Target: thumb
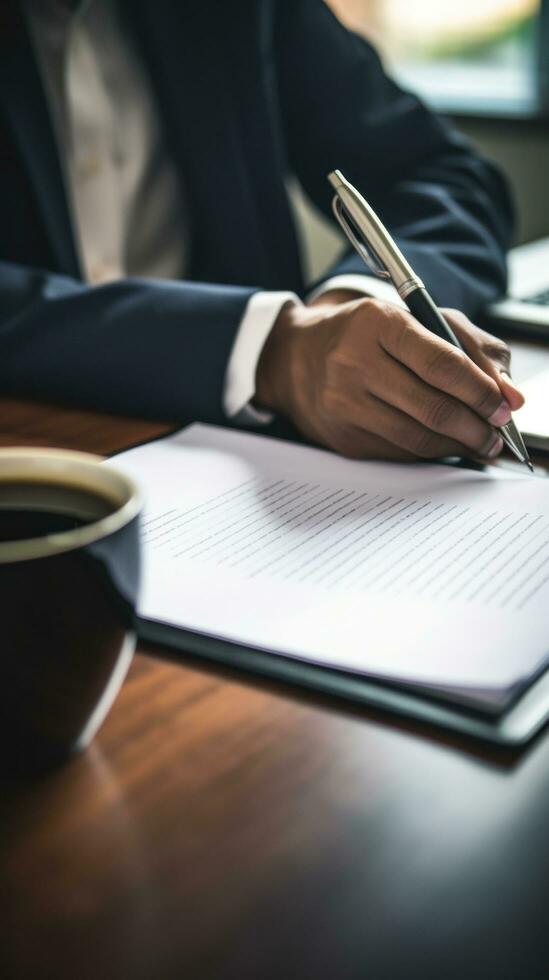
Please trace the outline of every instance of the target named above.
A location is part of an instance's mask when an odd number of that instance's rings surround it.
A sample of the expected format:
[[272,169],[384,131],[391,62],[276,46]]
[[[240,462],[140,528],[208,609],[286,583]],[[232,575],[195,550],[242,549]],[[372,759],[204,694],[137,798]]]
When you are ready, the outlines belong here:
[[525,397],[511,378],[509,362],[501,361],[497,358],[482,353],[477,359],[478,364],[496,383],[510,407],[512,411],[516,411],[524,405],[525,401]]

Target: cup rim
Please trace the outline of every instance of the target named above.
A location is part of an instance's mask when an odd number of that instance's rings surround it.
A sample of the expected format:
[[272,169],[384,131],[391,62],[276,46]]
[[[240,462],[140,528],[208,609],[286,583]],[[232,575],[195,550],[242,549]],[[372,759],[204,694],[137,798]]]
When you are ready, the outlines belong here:
[[77,528],[28,539],[0,542],[0,565],[41,558],[51,557],[87,546],[111,535],[129,523],[142,510],[142,497],[136,483],[129,477],[105,461],[101,456],[77,451],[42,447],[0,448],[0,484],[17,480],[27,483],[39,483],[83,489],[91,494],[95,493],[113,504],[113,510],[105,516]]

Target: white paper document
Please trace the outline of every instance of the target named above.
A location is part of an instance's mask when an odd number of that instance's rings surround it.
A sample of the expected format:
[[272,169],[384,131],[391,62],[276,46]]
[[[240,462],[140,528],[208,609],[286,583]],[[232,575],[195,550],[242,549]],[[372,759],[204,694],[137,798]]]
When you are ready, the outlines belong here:
[[196,424],[179,433],[118,455],[114,463],[140,484],[146,501],[143,521],[144,581],[140,617],[334,668],[401,682],[460,690],[481,704],[507,694],[542,668],[549,651],[549,481],[495,469],[485,473],[433,464],[403,464],[348,461],[328,452],[232,430]]

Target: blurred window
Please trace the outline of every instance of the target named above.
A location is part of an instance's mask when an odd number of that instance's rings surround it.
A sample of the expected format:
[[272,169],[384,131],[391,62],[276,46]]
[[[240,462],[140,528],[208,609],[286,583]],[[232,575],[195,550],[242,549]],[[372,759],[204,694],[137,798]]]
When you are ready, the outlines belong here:
[[461,0],[454,4],[439,0],[328,0],[336,13],[351,26],[372,39],[388,60],[397,76],[440,108],[455,111],[503,112],[507,114],[532,114],[548,108],[546,71],[549,67],[549,0]]

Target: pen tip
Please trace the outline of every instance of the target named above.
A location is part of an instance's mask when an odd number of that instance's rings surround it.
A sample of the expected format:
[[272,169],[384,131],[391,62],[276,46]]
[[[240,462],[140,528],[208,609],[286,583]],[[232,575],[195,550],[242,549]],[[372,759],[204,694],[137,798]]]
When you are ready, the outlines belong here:
[[525,460],[527,466],[532,474],[534,473],[534,469],[533,465],[529,459]]

